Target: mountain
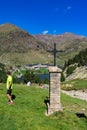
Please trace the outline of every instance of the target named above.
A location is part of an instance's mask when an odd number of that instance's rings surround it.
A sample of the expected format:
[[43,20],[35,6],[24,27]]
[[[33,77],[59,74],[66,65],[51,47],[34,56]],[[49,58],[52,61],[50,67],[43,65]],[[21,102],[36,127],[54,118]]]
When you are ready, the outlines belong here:
[[60,35],[36,35],[37,39],[38,37],[39,39],[47,44],[47,46],[49,46],[53,47],[53,43],[56,43],[56,46],[57,50],[63,50],[63,52],[58,52],[57,55],[57,63],[60,64],[64,64],[64,62],[68,60],[69,59],[70,59],[80,52],[80,51],[85,49],[86,47],[87,49],[87,37],[78,35],[68,32],[65,33]]
[[[47,49],[47,46],[41,41],[34,36],[23,30],[16,26],[9,23],[5,24],[4,24],[0,26],[0,62],[7,64],[23,64],[34,63],[38,63],[38,62],[41,58],[40,54],[45,52],[45,49]],[[44,56],[42,56],[42,61],[44,61]]]
[[85,48],[87,40],[87,37],[82,36],[73,34],[74,33],[67,32],[66,33],[59,35],[36,35],[37,38],[46,43],[48,44],[46,45],[50,45],[49,46],[53,44],[54,43],[58,44],[57,45],[57,48],[65,50],[65,51],[73,49],[78,49],[81,48],[82,50],[84,45],[84,49]]
[[56,43],[56,49],[59,50],[63,50],[63,52],[58,52],[57,55],[57,64],[63,65],[66,59],[67,60],[75,56],[75,54],[78,54],[78,52],[86,48],[87,48],[87,37],[82,36],[73,34],[73,33],[68,32],[60,35],[41,35],[43,34],[37,35],[33,35],[18,27],[12,24],[8,23],[0,26],[0,61],[1,63],[10,64],[36,64],[40,63],[47,64],[53,64],[53,54],[48,52],[53,50],[54,46],[53,44]]
[[11,51],[9,52],[25,52],[29,50],[27,49],[38,49],[39,46],[42,50],[43,46],[41,42],[40,44],[40,40],[37,39],[33,36],[27,32],[21,29],[14,25],[7,23],[8,24],[4,24],[0,26],[0,49],[1,49],[0,51],[3,52],[3,51],[7,52]]

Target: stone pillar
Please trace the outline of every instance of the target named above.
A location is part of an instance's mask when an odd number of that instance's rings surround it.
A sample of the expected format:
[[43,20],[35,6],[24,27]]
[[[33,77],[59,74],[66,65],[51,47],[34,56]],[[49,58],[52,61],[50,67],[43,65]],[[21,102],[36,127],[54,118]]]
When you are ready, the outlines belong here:
[[49,66],[50,80],[49,95],[49,103],[48,105],[47,103],[48,107],[46,115],[49,115],[57,111],[62,111],[62,108],[60,98],[60,83],[61,69],[60,69],[56,66],[52,67],[54,66],[50,67]]

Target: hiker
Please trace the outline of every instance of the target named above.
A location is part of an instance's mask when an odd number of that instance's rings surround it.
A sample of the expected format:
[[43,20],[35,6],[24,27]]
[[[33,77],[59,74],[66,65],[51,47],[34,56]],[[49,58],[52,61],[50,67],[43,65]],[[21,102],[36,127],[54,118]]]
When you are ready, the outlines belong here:
[[7,75],[7,84],[6,85],[7,89],[7,93],[6,93],[9,100],[8,102],[9,104],[13,104],[12,97],[11,97],[13,85],[13,81],[11,80],[13,80],[10,72],[8,70]]

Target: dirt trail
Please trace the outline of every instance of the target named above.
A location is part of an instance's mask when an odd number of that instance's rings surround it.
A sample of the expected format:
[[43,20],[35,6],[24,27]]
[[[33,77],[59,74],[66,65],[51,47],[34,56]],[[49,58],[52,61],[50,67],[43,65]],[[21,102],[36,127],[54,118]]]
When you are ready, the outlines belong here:
[[74,91],[76,90],[69,91],[61,90],[61,92],[66,94],[72,97],[77,98],[84,100],[86,100],[87,102],[87,92],[84,92],[80,90],[78,91]]

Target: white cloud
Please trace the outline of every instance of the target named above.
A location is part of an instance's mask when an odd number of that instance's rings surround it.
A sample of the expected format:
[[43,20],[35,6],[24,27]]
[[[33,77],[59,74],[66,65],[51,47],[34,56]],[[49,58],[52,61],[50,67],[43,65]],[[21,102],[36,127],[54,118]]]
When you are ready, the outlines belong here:
[[53,30],[53,33],[56,33],[56,30]]
[[64,11],[65,14],[67,14],[71,12],[72,6],[67,6]]
[[73,7],[69,6],[68,5],[67,10],[71,10],[71,8]]
[[48,30],[46,30],[42,32],[45,36],[48,32]]

